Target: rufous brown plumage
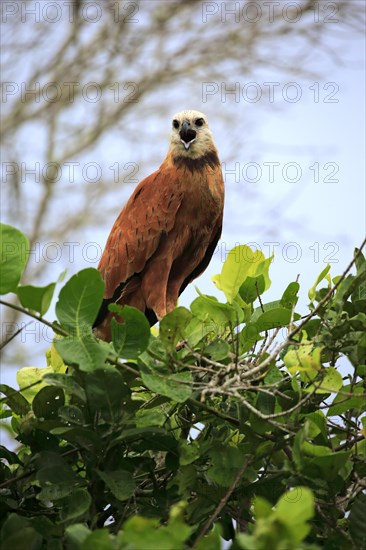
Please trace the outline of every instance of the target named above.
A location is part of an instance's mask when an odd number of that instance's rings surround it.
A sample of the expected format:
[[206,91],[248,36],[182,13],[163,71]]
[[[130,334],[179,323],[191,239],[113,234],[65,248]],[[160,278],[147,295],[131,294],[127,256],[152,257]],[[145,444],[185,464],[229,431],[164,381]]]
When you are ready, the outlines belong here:
[[134,306],[144,313],[152,325],[174,309],[179,296],[190,282],[205,270],[211,258],[221,234],[224,202],[224,185],[219,158],[205,115],[197,111],[188,110],[176,114],[173,118],[168,154],[159,169],[140,182],[119,215],[112,228],[98,267],[105,282],[105,293],[103,303],[95,323],[95,334],[108,342],[111,338],[111,318],[116,315],[108,312],[108,303]]

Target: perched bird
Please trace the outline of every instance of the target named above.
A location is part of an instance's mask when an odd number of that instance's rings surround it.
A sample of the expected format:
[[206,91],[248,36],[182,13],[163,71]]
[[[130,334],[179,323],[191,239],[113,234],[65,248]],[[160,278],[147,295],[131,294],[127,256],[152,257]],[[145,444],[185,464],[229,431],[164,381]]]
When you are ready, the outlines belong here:
[[170,146],[166,157],[159,169],[140,182],[119,215],[112,228],[98,267],[105,282],[105,292],[104,299],[94,326],[97,337],[111,341],[111,318],[116,315],[108,311],[108,304],[113,303],[133,306],[144,312],[151,326],[175,308],[179,296],[190,282],[204,271],[209,263],[221,234],[224,202],[224,183],[218,154],[204,113],[188,109],[173,116],[170,138]]

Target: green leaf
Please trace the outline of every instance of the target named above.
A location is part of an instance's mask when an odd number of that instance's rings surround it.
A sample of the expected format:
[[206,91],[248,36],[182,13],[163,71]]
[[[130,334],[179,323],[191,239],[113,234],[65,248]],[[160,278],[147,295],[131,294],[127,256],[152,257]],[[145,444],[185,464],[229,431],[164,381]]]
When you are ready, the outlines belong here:
[[309,456],[324,456],[332,454],[332,450],[328,447],[320,445],[317,445],[304,441],[301,447],[304,453]]
[[36,550],[42,546],[42,537],[34,528],[30,526],[28,520],[14,513],[10,513],[7,518],[6,518],[1,530],[1,541],[3,549],[24,550]]
[[349,527],[350,533],[357,546],[361,549],[364,544],[366,539],[366,524],[365,520],[366,514],[366,494],[360,493],[355,499],[352,505],[349,517]]
[[58,409],[64,405],[65,398],[63,390],[60,388],[50,386],[46,386],[39,391],[33,399],[32,406],[35,416],[47,420],[52,420],[58,418]]
[[90,506],[92,501],[90,496],[86,489],[75,489],[70,495],[59,501],[60,507],[60,518],[61,522],[66,522],[78,518],[86,513]]
[[17,229],[9,225],[4,224],[0,224],[0,271],[1,275],[0,280],[0,294],[3,295],[16,290],[27,263],[29,252],[29,242],[26,236]]
[[[326,416],[337,416],[343,413],[352,409],[355,409],[360,412],[364,411],[366,406],[365,399],[363,396],[364,390],[362,385],[358,386],[345,385],[342,389],[345,393],[353,393],[354,397],[346,396],[342,393],[337,394],[329,408]],[[361,394],[361,396],[357,398],[357,394]]]
[[308,381],[314,379],[320,371],[322,367],[320,359],[321,351],[320,347],[313,348],[313,344],[307,341],[303,341],[296,349],[290,349],[283,358],[283,362],[290,373],[292,374],[299,372],[303,381]]
[[97,472],[99,476],[117,499],[122,501],[128,499],[134,493],[136,486],[135,482],[130,472],[122,470],[118,470],[105,472],[98,470]]
[[268,275],[269,266],[273,257],[266,259],[261,251],[254,251],[249,247],[245,245],[239,245],[230,250],[222,269],[221,274],[213,276],[212,279],[218,288],[224,292],[229,303],[232,303],[245,279],[249,276],[255,277],[263,274],[265,281],[265,289],[269,288],[270,282]]
[[[314,284],[311,288],[308,293],[309,299],[313,302],[316,296],[316,289],[319,283],[326,277],[329,272],[331,267],[329,263],[321,272],[318,276]],[[329,283],[329,278],[328,281]]]
[[199,445],[194,441],[188,445],[187,441],[179,441],[179,461],[180,465],[184,466],[190,464],[200,457],[200,452]]
[[123,324],[119,323],[113,318],[112,321],[112,338],[114,347],[118,355],[126,359],[135,359],[147,349],[150,339],[150,326],[145,316],[142,312],[135,308],[127,306],[122,307],[116,304],[109,304],[109,310],[125,320]]
[[163,426],[167,420],[167,415],[163,411],[158,408],[152,409],[141,409],[136,412],[136,426],[138,427],[159,426]]
[[[47,384],[62,388],[69,394],[73,395],[82,401],[86,402],[86,395],[84,390],[75,380],[70,374],[56,373],[52,372],[50,373],[43,374],[43,379]],[[40,369],[38,370],[45,371],[49,369]]]
[[19,386],[21,393],[31,404],[36,394],[40,391],[41,388],[45,387],[47,383],[44,378],[45,375],[50,374],[54,374],[54,369],[51,367],[38,368],[36,367],[24,367],[18,371],[16,376],[17,382]]
[[224,340],[219,340],[219,339],[211,343],[203,349],[205,356],[215,361],[221,361],[227,357],[229,353],[230,349],[229,344]]
[[56,284],[57,283],[52,283],[48,285],[43,287],[38,287],[29,285],[23,286],[19,286],[17,289],[17,294],[19,299],[22,306],[26,308],[37,312],[43,315],[47,312],[50,306],[53,296]]
[[227,329],[229,322],[235,326],[241,322],[243,318],[243,314],[235,304],[224,304],[219,302],[216,297],[200,294],[200,296],[193,301],[190,307],[193,315],[202,321],[209,321],[212,328],[211,330],[216,336],[221,334]]
[[109,532],[106,528],[102,529],[97,529],[95,530],[87,536],[81,545],[78,550],[114,550],[119,550],[122,548],[119,544],[118,547],[115,543],[115,538]]
[[67,546],[68,550],[79,550],[81,545],[86,539],[90,533],[90,531],[85,525],[80,523],[76,523],[67,527],[65,531],[66,540],[67,542]]
[[254,346],[256,342],[262,339],[262,337],[259,333],[257,325],[249,323],[242,330],[239,335],[240,349],[240,355],[250,350]]
[[161,320],[159,328],[159,337],[167,349],[171,351],[175,350],[177,343],[185,339],[185,330],[192,317],[191,311],[183,307],[178,307],[168,314]]
[[308,487],[298,486],[281,496],[276,506],[276,515],[285,524],[296,527],[296,525],[312,519],[315,511],[315,500],[312,492]]
[[58,411],[58,414],[60,418],[69,424],[74,424],[85,425],[85,419],[82,410],[78,407],[74,405],[68,405],[66,406],[61,406]]
[[[288,326],[291,320],[291,310],[283,307],[279,307],[277,308],[271,309],[260,314],[256,320],[254,314],[251,322],[255,322],[258,332],[268,331],[269,329],[284,327]],[[294,316],[295,321],[299,316]]]
[[287,287],[282,297],[280,302],[281,306],[282,306],[288,309],[293,309],[293,307],[297,304],[298,300],[298,296],[297,295],[300,288],[300,286],[298,282],[291,282]]
[[104,290],[104,284],[100,272],[93,268],[88,268],[81,271],[72,277],[61,290],[59,295],[59,299],[56,305],[56,311],[57,317],[63,329],[67,330],[71,334],[81,337],[85,334],[85,331],[89,333],[98,313],[102,302]]
[[221,529],[219,524],[215,524],[213,529],[208,534],[198,541],[194,546],[195,550],[221,550],[222,546],[221,545],[222,540],[221,537]]
[[14,413],[22,416],[28,414],[26,413],[30,410],[30,406],[27,400],[18,392],[16,390],[5,384],[0,384],[0,392],[4,394],[6,397],[4,401]]
[[152,391],[168,397],[174,401],[182,403],[191,397],[192,393],[192,376],[191,372],[183,372],[172,374],[163,374],[155,369],[143,364],[140,364],[140,372],[144,385]]
[[260,295],[265,291],[265,279],[263,275],[259,275],[258,277],[247,276],[245,280],[239,288],[239,292],[240,296],[244,301],[247,304],[253,303],[258,297]]
[[129,398],[130,392],[129,388],[125,383],[119,371],[115,369],[105,370],[99,369],[94,372],[88,374],[86,380],[86,391],[89,407],[97,414],[102,413],[104,418],[113,421],[121,416],[126,407],[126,399]]
[[242,451],[238,447],[227,446],[220,444],[212,447],[209,452],[212,462],[212,466],[208,469],[207,474],[208,478],[221,486],[228,487],[232,484],[239,470],[243,465],[245,458]]
[[110,346],[105,342],[98,340],[91,335],[86,334],[84,337],[73,337],[71,336],[60,339],[56,339],[54,342],[55,347],[65,363],[69,365],[79,365],[80,370],[87,372],[93,371],[99,368],[105,368],[105,364],[106,360],[110,354]]
[[265,518],[269,517],[272,513],[272,505],[265,499],[261,497],[256,497],[253,503],[253,508],[256,519]]
[[320,477],[326,480],[331,481],[335,479],[340,471],[345,465],[349,458],[351,451],[341,451],[327,455],[304,459],[304,470],[308,476]]
[[326,367],[324,377],[320,383],[315,382],[302,390],[305,392],[311,392],[315,388],[315,393],[319,394],[323,394],[336,392],[342,388],[343,380],[341,374],[333,367]]
[[188,539],[193,529],[181,521],[172,521],[166,526],[159,526],[159,519],[154,519],[146,518],[136,515],[129,518],[123,525],[123,541],[129,544],[128,548],[134,549],[153,550],[184,550],[185,547],[184,542]]

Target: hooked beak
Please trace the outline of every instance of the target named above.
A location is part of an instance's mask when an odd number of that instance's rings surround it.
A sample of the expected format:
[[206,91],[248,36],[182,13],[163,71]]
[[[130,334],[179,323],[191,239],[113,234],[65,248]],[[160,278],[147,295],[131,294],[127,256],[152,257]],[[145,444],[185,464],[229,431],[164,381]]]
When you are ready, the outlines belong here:
[[188,150],[191,144],[195,141],[196,137],[196,131],[190,128],[188,121],[184,121],[182,125],[181,129],[179,133],[181,140],[185,148],[185,150]]

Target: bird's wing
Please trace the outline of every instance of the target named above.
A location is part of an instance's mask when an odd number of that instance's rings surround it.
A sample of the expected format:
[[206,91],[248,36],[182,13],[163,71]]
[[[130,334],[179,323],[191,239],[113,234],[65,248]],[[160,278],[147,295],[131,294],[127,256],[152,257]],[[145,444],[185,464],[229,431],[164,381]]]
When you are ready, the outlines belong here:
[[177,176],[176,170],[172,169],[158,170],[140,182],[118,217],[111,231],[98,267],[105,282],[105,298],[111,298],[118,287],[133,275],[142,271],[146,263],[156,250],[162,235],[170,232],[174,226],[176,215],[183,197],[182,185]]

